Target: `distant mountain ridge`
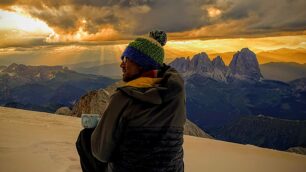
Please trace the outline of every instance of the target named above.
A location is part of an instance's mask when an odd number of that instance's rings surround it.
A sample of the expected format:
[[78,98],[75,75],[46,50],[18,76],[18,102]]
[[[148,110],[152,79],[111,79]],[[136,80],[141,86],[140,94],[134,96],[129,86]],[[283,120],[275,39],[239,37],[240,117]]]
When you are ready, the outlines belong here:
[[[280,58],[284,61],[290,61],[291,58],[293,61],[297,61],[304,62],[302,59],[305,58],[305,49],[281,49],[277,50],[256,53],[256,57],[261,63],[259,66],[263,78],[271,80],[277,80],[285,82],[288,82],[299,78],[306,77],[306,63],[304,64],[297,63],[291,62],[270,62],[273,61],[277,61],[276,59]],[[89,61],[85,62],[82,62],[75,64],[64,65],[70,69],[82,73],[106,76],[117,79],[121,78],[122,72],[119,66],[121,62],[115,63],[101,64],[101,61]],[[224,53],[219,53],[209,54],[209,56],[217,58],[215,63],[214,59],[210,60],[214,66],[221,65],[220,67],[225,66],[227,69],[234,56],[237,52],[226,52]],[[220,80],[225,80],[222,74],[216,72],[216,78],[221,77]],[[165,63],[171,63],[174,59],[165,58]],[[175,60],[181,59],[181,61],[189,59],[190,62],[190,58],[180,57]],[[203,52],[204,56],[207,56],[207,54]],[[186,62],[185,68],[188,66]],[[215,64],[219,62],[221,64]],[[222,64],[225,63],[225,65]]]
[[0,72],[5,69],[6,69],[6,66],[0,66]]
[[[221,57],[217,57],[211,61],[208,57],[206,53],[200,53],[190,58],[178,58],[169,64],[177,69],[185,79],[187,115],[190,120],[217,139],[221,139],[243,143],[246,141],[250,144],[267,147],[271,144],[270,148],[281,149],[298,146],[304,146],[304,140],[299,140],[288,143],[284,148],[275,141],[288,138],[291,133],[282,131],[282,134],[276,134],[274,139],[267,139],[266,134],[261,130],[255,129],[259,125],[267,120],[257,120],[257,125],[246,125],[242,123],[236,123],[239,119],[243,119],[248,116],[252,116],[263,115],[269,117],[275,117],[268,122],[272,128],[277,126],[286,125],[285,123],[278,124],[278,119],[299,120],[306,120],[306,79],[302,78],[288,83],[274,80],[266,80],[262,74],[255,54],[250,49],[245,48],[235,54],[229,66],[224,65]],[[227,130],[233,126],[240,127],[246,127],[256,135],[261,135],[260,139],[265,139],[268,144],[262,144],[253,139],[250,135],[242,135],[237,132],[240,130]],[[305,122],[299,127],[306,128]],[[234,138],[225,137],[230,133]],[[293,123],[292,127],[298,127]],[[256,119],[250,119],[255,122]]]
[[[263,51],[259,51],[255,53],[260,64],[260,65],[268,63],[289,63],[293,62],[299,64],[305,64],[306,62],[306,49],[304,48],[290,49],[286,48],[282,48],[280,49],[271,50]],[[209,53],[209,56],[213,57],[220,56],[221,56],[226,65],[229,65],[230,61],[231,61],[233,56],[236,52],[221,52],[217,53]]]
[[277,80],[285,82],[293,81],[293,80],[301,78],[306,77],[306,62],[305,64],[301,64],[292,62],[270,62],[272,63],[268,63],[260,65],[260,69],[265,79]]
[[236,53],[233,58],[229,66],[226,66],[221,57],[219,55],[211,61],[206,53],[203,52],[198,54],[194,55],[192,59],[188,58],[181,57],[174,60],[169,65],[175,68],[186,78],[188,78],[194,74],[197,74],[202,76],[211,78],[217,81],[228,82],[234,79],[254,81],[257,81],[263,78],[259,68],[259,64],[255,54],[247,48],[245,48]]
[[26,83],[50,80],[54,78],[56,73],[68,71],[68,67],[58,66],[25,66],[27,65],[13,63],[7,67],[2,68],[1,73],[3,75],[7,74],[8,76],[21,82],[20,85]]
[[78,65],[68,65],[69,69],[71,69],[81,73],[89,74],[100,75],[110,77],[116,79],[120,78],[122,76],[122,72],[120,66],[119,68],[120,64],[119,63],[105,64],[101,65],[97,65],[98,63],[93,64],[93,63],[82,63]]
[[216,132],[217,138],[224,140],[233,142],[237,142],[245,144],[253,144],[258,146],[277,149],[282,150],[286,150],[292,147],[301,146],[306,148],[306,121],[291,120],[287,120],[270,117],[260,115],[256,116],[245,116],[234,122],[232,124],[219,129],[219,132]]
[[0,105],[3,106],[13,107],[32,110],[51,112],[55,112],[58,107],[65,106],[72,106],[77,99],[88,91],[93,89],[102,88],[116,81],[116,80],[101,76],[82,74],[70,70],[66,67],[60,66],[28,66],[21,64],[16,64],[15,63],[3,68],[0,72]]
[[[169,64],[178,70],[182,75],[186,81],[187,101],[188,108],[193,115],[203,112],[219,115],[227,115],[221,119],[226,123],[227,120],[236,118],[240,115],[251,115],[261,114],[288,119],[306,119],[306,108],[304,108],[306,102],[295,96],[305,97],[301,89],[294,89],[297,87],[303,87],[306,81],[302,79],[296,80],[294,85],[291,83],[286,83],[279,81],[265,80],[261,73],[256,54],[247,48],[244,48],[235,54],[229,66],[225,65],[221,57],[217,57],[211,61],[205,52],[197,54],[192,58],[177,58]],[[216,107],[222,102],[223,110]],[[218,119],[215,115],[211,120],[215,121]],[[207,123],[211,124],[210,120],[206,119]],[[206,107],[206,111],[200,110]]]

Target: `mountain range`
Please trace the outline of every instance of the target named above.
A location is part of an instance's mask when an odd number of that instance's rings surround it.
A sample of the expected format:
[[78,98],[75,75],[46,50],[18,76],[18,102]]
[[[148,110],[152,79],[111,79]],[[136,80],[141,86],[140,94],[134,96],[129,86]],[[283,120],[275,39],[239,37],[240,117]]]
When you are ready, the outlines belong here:
[[6,67],[2,67],[0,71],[0,105],[3,106],[20,108],[25,109],[50,112],[55,112],[60,106],[72,106],[79,97],[85,94],[87,91],[107,86],[116,81],[113,79],[101,76],[77,73],[77,72],[70,70],[66,67],[60,66],[28,66],[21,64],[16,64],[14,63]]
[[234,55],[232,61],[227,67],[220,56],[218,56],[211,61],[206,53],[203,52],[198,54],[194,55],[192,59],[188,58],[177,58],[168,65],[175,67],[185,78],[188,78],[195,74],[199,75],[219,81],[226,83],[234,79],[246,80],[253,81],[251,80],[257,81],[261,79],[262,75],[260,72],[259,65],[255,54],[247,48],[245,48],[238,52]]
[[[259,64],[259,67],[262,75],[265,79],[282,81],[285,82],[289,82],[301,78],[306,77],[306,63],[302,64],[293,62],[267,62],[269,63]],[[120,63],[102,64],[98,64],[101,62],[96,61],[92,62],[84,62],[75,64],[65,65],[71,70],[81,73],[99,75],[110,77],[116,79],[120,79],[122,74],[121,68],[119,67]],[[225,55],[228,61],[230,54],[232,56],[236,53],[232,52],[227,54],[221,53],[217,54],[214,57],[222,57],[222,62],[220,63],[225,63],[225,66],[231,62],[227,62],[223,61]],[[169,61],[170,64],[173,60],[177,60],[178,58]],[[185,59],[185,57],[181,57],[181,59]],[[211,54],[209,56],[213,57]],[[1,71],[1,65],[0,68]],[[256,56],[257,58],[257,53]]]
[[[300,64],[305,64],[306,62],[306,49],[304,48],[288,49],[290,48],[280,48],[280,49],[261,51],[257,50],[256,54],[257,58],[261,65],[262,64],[271,63],[271,62],[290,63],[292,62]],[[233,55],[237,52],[233,51],[231,52],[211,53],[207,54],[211,57],[221,56],[227,66],[231,62]]]
[[293,81],[293,80],[301,78],[306,77],[306,63],[304,64],[300,64],[293,62],[271,62],[269,63],[268,63],[260,65],[260,69],[265,79],[276,80],[287,82]]
[[98,62],[89,62],[85,63],[86,62],[82,63],[69,65],[66,66],[70,69],[76,71],[80,73],[89,74],[99,75],[106,76],[111,78],[118,79],[122,77],[122,72],[120,67],[118,66],[121,64],[115,63],[106,64],[100,65],[96,65],[100,63]]
[[218,139],[232,142],[236,142],[244,144],[251,144],[256,145],[262,147],[270,148],[282,150],[286,150],[292,147],[299,146],[306,147],[306,120],[289,120],[270,117],[265,116],[261,115],[255,116],[249,115],[251,116],[244,116],[235,121],[230,125],[225,126],[220,128],[215,132]]
[[[287,120],[283,123],[290,123],[294,120],[306,120],[306,94],[305,90],[306,80],[305,78],[298,79],[287,83],[281,81],[271,80],[266,80],[262,74],[255,54],[249,49],[245,48],[234,54],[232,61],[227,67],[220,56],[217,57],[212,60],[209,59],[206,53],[199,53],[191,58],[178,58],[169,64],[181,73],[185,80],[186,93],[187,97],[186,105],[188,118],[210,134],[215,138],[267,147],[284,150],[296,146],[306,146],[305,138],[297,136],[296,137],[300,138],[299,142],[283,145],[277,144],[276,140],[280,140],[290,138],[286,136],[292,135],[291,130],[283,132],[281,125],[279,125],[277,120],[282,119]],[[274,117],[269,123],[270,126],[260,125],[265,120],[255,120],[255,117],[250,120],[259,125],[250,125],[246,122],[237,122],[241,119],[250,118],[258,115],[270,117]],[[255,135],[260,135],[262,139],[268,142],[264,144],[257,142],[253,139],[251,134],[239,137],[244,130],[228,130],[234,127],[238,128],[248,128]],[[269,139],[269,135],[262,132],[274,125],[278,125],[277,127],[272,127],[275,131],[273,137],[278,139]],[[306,128],[305,122],[298,125],[293,124],[287,126]],[[235,138],[227,137],[229,134]]]
[[[259,66],[256,54],[246,47],[234,54],[232,59],[227,66],[220,55],[211,60],[206,53],[202,52],[190,58],[180,57],[169,63],[180,72],[185,80],[187,97],[186,102],[188,118],[206,132],[218,139],[284,150],[293,147],[306,147],[304,135],[305,123],[295,123],[306,119],[306,76],[303,65],[299,64],[285,63],[270,63]],[[74,112],[86,110],[82,104],[99,107],[99,104],[90,104],[91,100],[82,95],[100,95],[102,89],[117,81],[111,78],[89,74],[83,74],[78,72],[95,73],[107,75],[109,74],[116,78],[121,74],[118,64],[98,65],[94,62],[75,64],[67,67],[59,66],[29,66],[18,64],[12,64],[8,66],[0,66],[0,105],[39,111],[54,112],[60,107],[67,106]],[[286,83],[276,78],[286,76]],[[289,139],[294,141],[282,142],[278,141]],[[96,99],[100,103],[107,100]],[[101,90],[95,93],[90,90]],[[288,71],[301,71],[291,73]],[[83,107],[81,110],[76,107]]]

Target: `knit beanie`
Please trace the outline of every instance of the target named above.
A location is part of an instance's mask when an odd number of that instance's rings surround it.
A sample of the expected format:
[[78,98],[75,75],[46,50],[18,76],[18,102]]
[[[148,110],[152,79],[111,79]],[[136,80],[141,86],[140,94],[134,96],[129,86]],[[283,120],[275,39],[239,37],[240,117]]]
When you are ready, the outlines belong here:
[[122,58],[125,56],[146,70],[151,70],[158,69],[162,66],[164,59],[164,51],[163,46],[166,44],[167,38],[166,32],[158,30],[155,30],[150,32],[148,37],[143,37],[137,38],[133,41],[129,43],[127,47],[123,53],[121,57]]

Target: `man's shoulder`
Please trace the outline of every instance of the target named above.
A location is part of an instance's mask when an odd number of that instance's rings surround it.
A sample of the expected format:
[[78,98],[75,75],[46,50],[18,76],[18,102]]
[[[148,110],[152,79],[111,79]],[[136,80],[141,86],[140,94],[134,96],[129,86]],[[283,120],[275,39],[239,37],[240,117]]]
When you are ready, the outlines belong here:
[[123,100],[128,100],[129,98],[122,90],[118,89],[111,95],[111,100],[115,100],[117,101],[120,100],[118,101]]

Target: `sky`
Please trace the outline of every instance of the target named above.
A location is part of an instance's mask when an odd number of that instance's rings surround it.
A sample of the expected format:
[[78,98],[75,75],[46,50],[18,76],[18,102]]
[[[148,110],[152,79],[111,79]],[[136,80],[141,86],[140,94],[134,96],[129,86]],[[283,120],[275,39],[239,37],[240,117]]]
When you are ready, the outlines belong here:
[[245,47],[261,55],[258,62],[263,63],[274,61],[280,61],[306,63],[306,4],[305,0],[206,0],[0,0],[0,65],[8,65],[13,62],[31,65],[53,65],[72,64],[89,61],[96,61],[101,64],[119,62],[121,53],[129,42],[137,37],[146,35],[150,31],[157,29],[167,31],[168,41],[165,48],[167,62],[176,57],[190,57],[201,52],[207,52],[211,58],[219,54],[232,54]]

